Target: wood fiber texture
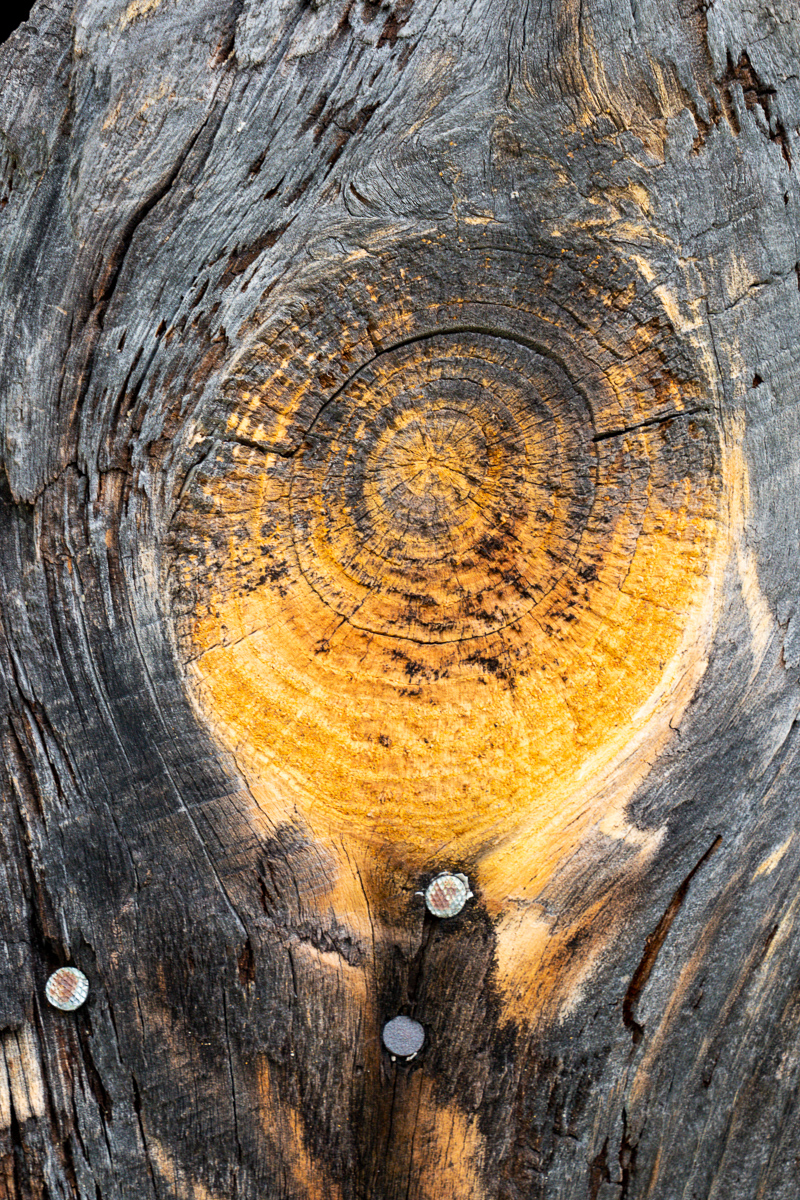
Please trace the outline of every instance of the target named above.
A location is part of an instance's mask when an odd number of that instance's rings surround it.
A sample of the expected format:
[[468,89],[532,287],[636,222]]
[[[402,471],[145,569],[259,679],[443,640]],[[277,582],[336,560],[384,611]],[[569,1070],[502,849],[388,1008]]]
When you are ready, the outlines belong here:
[[[800,17],[766,0],[542,0],[232,0],[43,0],[0,50],[0,713],[2,804],[0,828],[0,1200],[796,1200],[800,1162],[800,837],[799,832],[800,580]],[[75,1013],[56,1012],[43,999],[48,973],[70,963],[90,978],[89,1002]],[[423,890],[440,871],[464,872],[474,895],[455,918],[426,912]],[[424,1049],[406,1064],[381,1048],[382,1024],[400,1014],[425,1026]]]

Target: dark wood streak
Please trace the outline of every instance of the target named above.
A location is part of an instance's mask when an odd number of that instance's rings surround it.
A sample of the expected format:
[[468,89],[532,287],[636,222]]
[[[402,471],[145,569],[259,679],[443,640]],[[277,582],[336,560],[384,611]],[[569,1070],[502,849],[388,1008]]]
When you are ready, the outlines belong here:
[[623,1000],[622,1009],[623,1022],[630,1029],[633,1042],[638,1045],[644,1034],[644,1028],[636,1019],[635,1014],[638,1001],[652,974],[659,954],[682,905],[694,877],[720,845],[722,841],[721,834],[714,841],[677,888],[660,920],[646,939],[642,957],[632,976]]

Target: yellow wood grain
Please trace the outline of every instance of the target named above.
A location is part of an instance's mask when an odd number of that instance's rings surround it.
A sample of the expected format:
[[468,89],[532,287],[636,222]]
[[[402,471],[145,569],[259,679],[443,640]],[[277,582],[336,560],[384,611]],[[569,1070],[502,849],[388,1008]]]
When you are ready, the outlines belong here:
[[[562,920],[557,880],[578,874],[610,842],[620,846],[616,893],[620,905],[660,840],[660,832],[631,828],[624,806],[677,723],[704,669],[719,570],[727,550],[729,485],[709,387],[702,370],[672,369],[673,344],[685,349],[677,301],[643,321],[634,311],[641,274],[611,272],[603,282],[599,255],[564,284],[565,265],[546,259],[509,274],[508,259],[478,243],[459,250],[471,288],[447,297],[448,280],[430,279],[412,263],[358,260],[317,305],[256,342],[233,386],[225,441],[186,495],[174,571],[189,602],[181,623],[181,642],[197,703],[218,739],[233,751],[255,801],[252,821],[265,834],[287,821],[330,848],[338,865],[339,904],[363,935],[390,877],[412,880],[435,868],[464,867],[498,929],[498,980],[513,1014],[555,999],[569,1005],[610,930],[600,899]],[[586,955],[564,971],[563,946],[578,926],[593,928]]]

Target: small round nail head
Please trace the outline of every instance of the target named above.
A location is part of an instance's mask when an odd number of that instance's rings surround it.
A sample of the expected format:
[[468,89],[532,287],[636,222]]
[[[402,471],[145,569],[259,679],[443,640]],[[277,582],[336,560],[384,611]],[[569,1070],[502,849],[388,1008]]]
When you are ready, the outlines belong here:
[[89,983],[87,977],[74,967],[64,967],[54,972],[47,981],[45,991],[47,999],[52,1006],[62,1011],[74,1011],[84,1003],[88,995],[89,989]]
[[398,1016],[386,1023],[383,1028],[382,1039],[385,1047],[393,1057],[408,1059],[413,1058],[422,1048],[425,1038],[424,1027],[418,1022],[405,1016]]
[[442,873],[433,879],[425,891],[425,902],[430,913],[436,917],[445,918],[454,916],[462,910],[466,902],[472,895],[467,877],[461,874]]

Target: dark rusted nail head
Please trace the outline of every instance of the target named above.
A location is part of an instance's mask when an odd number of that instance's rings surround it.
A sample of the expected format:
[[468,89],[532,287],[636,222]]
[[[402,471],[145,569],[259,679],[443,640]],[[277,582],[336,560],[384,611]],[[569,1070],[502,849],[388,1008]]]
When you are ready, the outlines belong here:
[[432,915],[442,918],[450,917],[460,913],[468,899],[472,897],[467,876],[460,874],[442,873],[433,879],[425,891],[425,900],[427,908]]
[[47,999],[52,1006],[62,1011],[74,1011],[84,1003],[88,995],[89,989],[89,983],[87,977],[74,967],[66,967],[58,970],[51,975],[47,981],[45,991]]
[[412,1059],[422,1048],[425,1038],[424,1028],[419,1022],[404,1016],[398,1016],[386,1023],[382,1032],[382,1039],[385,1047],[393,1058]]

